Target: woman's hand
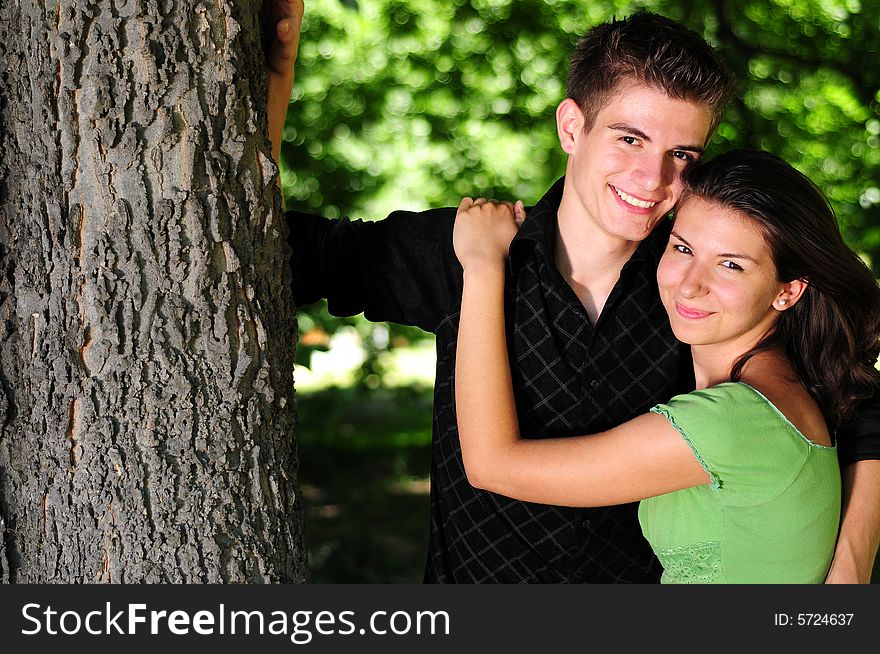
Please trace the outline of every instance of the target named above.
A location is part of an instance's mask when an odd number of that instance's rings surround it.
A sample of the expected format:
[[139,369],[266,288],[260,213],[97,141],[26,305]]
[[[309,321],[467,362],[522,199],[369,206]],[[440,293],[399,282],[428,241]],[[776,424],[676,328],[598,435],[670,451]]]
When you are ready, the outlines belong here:
[[454,227],[453,242],[456,255],[463,268],[487,263],[496,264],[503,262],[507,255],[511,241],[516,234],[518,226],[526,216],[522,203],[500,202],[492,200],[464,198],[459,206]]

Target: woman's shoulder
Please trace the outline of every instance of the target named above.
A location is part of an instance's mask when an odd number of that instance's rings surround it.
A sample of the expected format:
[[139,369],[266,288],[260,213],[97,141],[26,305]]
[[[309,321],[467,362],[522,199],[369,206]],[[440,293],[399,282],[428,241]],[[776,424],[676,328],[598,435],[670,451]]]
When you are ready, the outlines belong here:
[[767,408],[768,400],[748,384],[740,382],[725,382],[720,384],[676,396],[663,406],[669,407],[678,412],[685,412],[699,418],[705,418],[709,420],[715,420],[722,416],[730,417],[741,416],[747,418],[764,414]]
[[775,350],[760,353],[749,360],[742,373],[741,382],[765,399],[768,404],[779,413],[780,417],[807,441],[818,446],[831,446],[831,439],[825,418],[817,401],[798,378],[791,363],[782,352]]
[[738,385],[749,390],[765,401],[769,408],[778,414],[780,419],[811,444],[828,447],[832,445],[829,431],[824,417],[816,401],[803,385],[796,381],[757,378],[740,381]]
[[827,428],[819,408],[804,389],[786,389],[765,384],[756,385],[753,379],[746,381],[727,382],[674,397],[667,403],[655,406],[651,411],[666,416],[674,427],[707,450],[714,450],[721,458],[733,455],[758,458],[779,455],[787,458],[808,456],[810,451],[833,450]]
[[669,403],[655,407],[652,411],[663,414],[682,435],[697,457],[712,476],[714,488],[722,491],[724,502],[733,505],[751,505],[775,496],[790,485],[811,458],[818,466],[832,465],[836,469],[835,449],[820,441],[809,438],[760,390],[745,381],[724,383],[675,397]]

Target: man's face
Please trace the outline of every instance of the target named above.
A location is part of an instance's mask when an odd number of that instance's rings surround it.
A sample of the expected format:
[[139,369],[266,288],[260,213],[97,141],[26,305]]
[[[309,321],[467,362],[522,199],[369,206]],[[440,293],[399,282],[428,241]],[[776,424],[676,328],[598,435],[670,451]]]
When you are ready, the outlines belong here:
[[572,100],[566,100],[557,112],[558,125],[563,148],[570,155],[567,169],[565,210],[581,220],[589,220],[598,231],[591,230],[599,239],[604,235],[614,240],[639,241],[645,238],[662,218],[671,210],[681,193],[681,174],[687,164],[700,157],[709,134],[711,115],[707,108],[687,101],[672,99],[662,91],[638,84],[624,84],[598,113],[592,127],[584,132],[584,116]]

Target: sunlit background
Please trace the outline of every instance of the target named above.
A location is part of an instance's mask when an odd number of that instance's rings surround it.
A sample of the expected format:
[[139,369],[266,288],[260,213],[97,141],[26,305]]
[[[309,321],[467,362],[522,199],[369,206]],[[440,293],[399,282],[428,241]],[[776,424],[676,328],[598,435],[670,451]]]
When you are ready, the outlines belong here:
[[[568,55],[578,37],[591,26],[644,8],[683,22],[715,45],[741,80],[743,93],[728,111],[708,154],[739,146],[763,148],[780,155],[812,178],[832,200],[848,243],[880,272],[880,0],[707,0],[639,2],[588,0],[309,0],[282,154],[285,205],[333,217],[380,219],[393,210],[455,205],[464,194],[536,201],[564,170],[564,158],[555,138],[554,109],[563,97]],[[365,323],[362,317],[333,319],[322,304],[300,308],[297,384],[300,453],[315,581],[420,581],[428,532],[427,484],[434,357],[431,337],[413,328]]]

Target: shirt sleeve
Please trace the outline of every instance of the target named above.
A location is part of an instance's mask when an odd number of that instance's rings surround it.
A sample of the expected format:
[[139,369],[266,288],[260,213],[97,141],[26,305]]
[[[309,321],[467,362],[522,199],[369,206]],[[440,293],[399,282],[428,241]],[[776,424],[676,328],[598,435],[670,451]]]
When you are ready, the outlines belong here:
[[880,459],[880,391],[875,391],[874,397],[862,403],[853,418],[839,428],[837,434],[840,464],[842,468],[861,460],[873,460]]
[[455,209],[436,209],[420,213],[395,211],[383,221],[372,222],[330,219],[289,210],[286,215],[292,252],[293,293],[295,302],[300,306],[326,297],[330,313],[341,317],[363,312],[370,321],[387,321],[416,326],[432,333],[446,317],[461,306],[462,273],[452,245]]
[[708,472],[719,502],[726,505],[747,506],[770,500],[786,489],[801,469],[808,455],[808,445],[798,433],[780,433],[794,430],[780,413],[762,397],[745,385],[729,383],[673,397],[668,403],[655,406],[650,411],[663,415],[682,436],[703,468]]

